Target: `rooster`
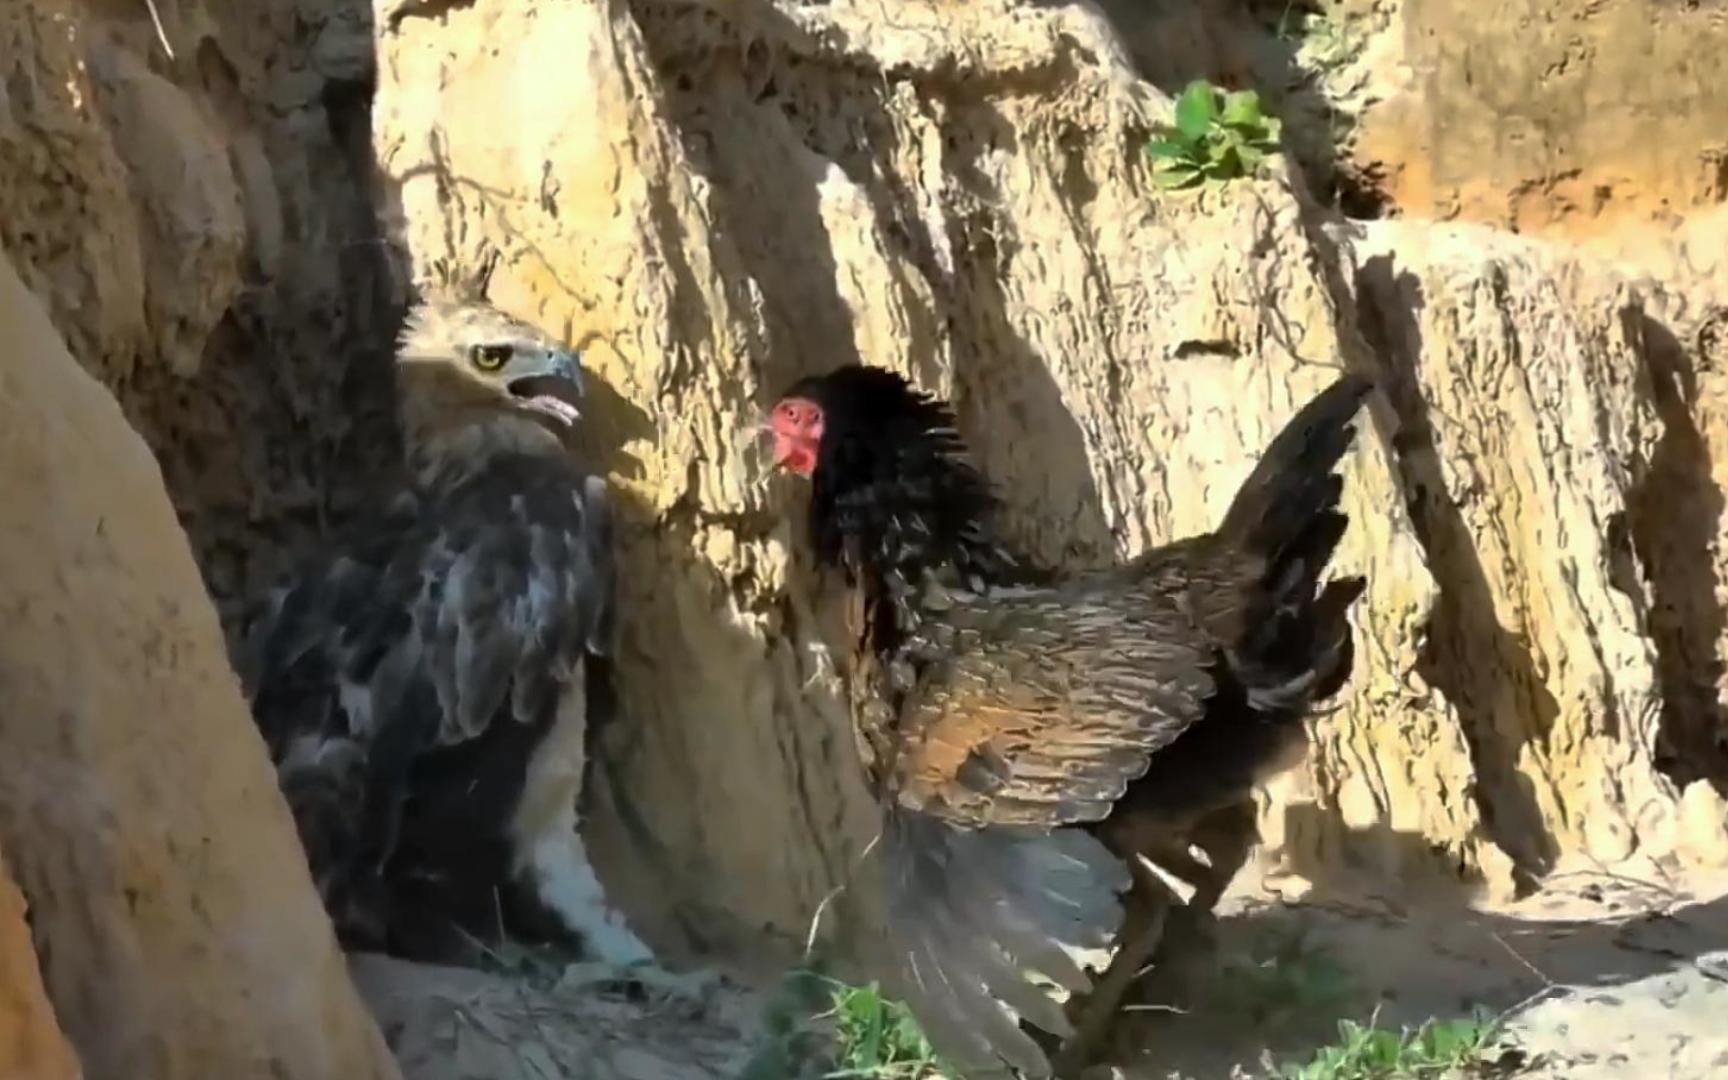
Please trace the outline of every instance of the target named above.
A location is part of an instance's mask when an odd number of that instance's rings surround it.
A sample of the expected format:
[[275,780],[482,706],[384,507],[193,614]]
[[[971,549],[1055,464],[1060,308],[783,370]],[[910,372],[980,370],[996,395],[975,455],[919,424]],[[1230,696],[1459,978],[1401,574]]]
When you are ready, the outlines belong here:
[[[1213,533],[1155,548],[1118,567],[1061,575],[1008,553],[991,529],[998,498],[967,456],[950,407],[886,370],[853,365],[796,382],[774,403],[768,422],[776,466],[810,479],[807,531],[818,562],[844,576],[852,646],[847,692],[864,768],[882,812],[890,933],[908,1001],[935,1047],[968,1074],[1052,1075],[1050,1061],[1024,1024],[1066,1040],[1062,1072],[1103,1028],[1160,938],[1166,890],[1146,859],[1195,886],[1189,908],[1208,911],[1255,843],[1252,788],[1301,759],[1307,745],[1304,717],[1347,682],[1354,654],[1348,610],[1366,587],[1362,577],[1320,581],[1347,525],[1337,467],[1354,439],[1353,421],[1372,385],[1346,375],[1305,406],[1273,441]],[[1073,954],[1117,944],[1120,948],[1074,1025],[1040,980],[1081,995],[1091,984]]]

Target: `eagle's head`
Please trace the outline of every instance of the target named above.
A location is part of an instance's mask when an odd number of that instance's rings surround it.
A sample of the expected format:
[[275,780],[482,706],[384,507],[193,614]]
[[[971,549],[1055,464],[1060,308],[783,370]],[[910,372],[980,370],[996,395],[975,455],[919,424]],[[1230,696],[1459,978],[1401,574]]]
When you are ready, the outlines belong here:
[[430,297],[409,311],[397,350],[396,381],[403,433],[410,462],[418,472],[441,471],[454,461],[473,467],[497,451],[560,452],[580,415],[583,382],[580,355],[485,302]]

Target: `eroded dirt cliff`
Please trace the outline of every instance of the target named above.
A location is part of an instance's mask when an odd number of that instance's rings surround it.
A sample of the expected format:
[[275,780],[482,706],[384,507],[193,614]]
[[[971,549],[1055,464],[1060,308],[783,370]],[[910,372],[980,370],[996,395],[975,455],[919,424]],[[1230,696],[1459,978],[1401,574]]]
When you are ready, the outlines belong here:
[[[0,701],[0,846],[12,878],[0,878],[6,897],[14,879],[28,904],[30,937],[52,1008],[89,1077],[390,1078],[397,1070],[353,989],[225,652],[220,628],[147,446],[125,422],[113,398],[69,356],[38,301],[0,259],[0,317],[9,357],[0,372],[0,458],[8,469],[0,514]],[[5,920],[7,969],[23,962]],[[51,1042],[36,1064],[57,1068]]]

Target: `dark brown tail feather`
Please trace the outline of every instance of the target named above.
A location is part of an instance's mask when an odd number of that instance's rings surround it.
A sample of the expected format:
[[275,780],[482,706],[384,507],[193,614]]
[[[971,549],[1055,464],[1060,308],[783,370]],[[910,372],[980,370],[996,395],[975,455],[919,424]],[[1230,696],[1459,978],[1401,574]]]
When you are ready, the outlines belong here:
[[1349,519],[1338,509],[1344,482],[1335,470],[1355,438],[1354,420],[1372,386],[1369,380],[1351,374],[1340,379],[1304,406],[1274,439],[1232,503],[1218,534],[1230,544],[1262,558],[1264,570],[1247,634],[1232,651],[1233,663],[1255,708],[1299,711],[1336,693],[1348,677],[1354,649],[1346,612],[1366,586],[1360,577],[1321,585],[1321,580],[1347,528]]
[[1373,383],[1359,375],[1345,375],[1313,399],[1298,412],[1269,445],[1254,470],[1240,488],[1218,531],[1227,539],[1276,563],[1282,554],[1312,526],[1315,518],[1336,504],[1340,485],[1333,473],[1355,436],[1353,421]]

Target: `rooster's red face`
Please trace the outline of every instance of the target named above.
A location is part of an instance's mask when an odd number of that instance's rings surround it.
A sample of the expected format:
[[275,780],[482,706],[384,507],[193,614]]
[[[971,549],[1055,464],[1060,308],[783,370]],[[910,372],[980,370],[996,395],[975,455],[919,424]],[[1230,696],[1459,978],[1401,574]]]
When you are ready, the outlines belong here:
[[770,416],[769,427],[774,439],[774,464],[800,475],[809,476],[815,469],[824,426],[824,416],[821,407],[807,398],[790,397],[777,402]]

